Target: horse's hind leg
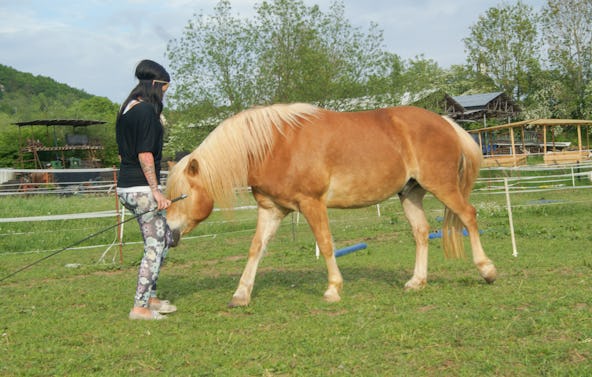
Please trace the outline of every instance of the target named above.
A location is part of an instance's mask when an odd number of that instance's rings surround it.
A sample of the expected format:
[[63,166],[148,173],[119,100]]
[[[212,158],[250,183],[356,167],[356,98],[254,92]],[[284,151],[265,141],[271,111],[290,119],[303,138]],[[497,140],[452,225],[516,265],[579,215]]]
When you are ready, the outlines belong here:
[[247,263],[242,275],[237,289],[228,305],[230,307],[245,306],[249,304],[258,266],[269,242],[275,234],[282,220],[288,212],[276,207],[266,208],[259,206],[256,231],[250,246]]
[[496,269],[493,263],[486,255],[481,244],[477,222],[476,209],[463,197],[459,191],[454,192],[445,196],[436,195],[460,220],[466,228],[469,235],[472,250],[473,260],[481,275],[488,283],[493,283],[496,279],[497,274]]
[[405,290],[417,290],[423,288],[427,283],[428,247],[429,225],[423,207],[423,199],[426,192],[421,186],[416,186],[399,194],[399,198],[401,202],[406,218],[411,226],[416,245],[416,259],[413,277],[405,284]]
[[343,279],[336,262],[332,237],[329,226],[329,221],[326,206],[318,201],[313,199],[299,202],[300,210],[307,220],[317,242],[318,247],[326,262],[328,273],[328,287],[323,296],[326,301],[331,302],[336,302],[340,300],[340,294],[343,284]]

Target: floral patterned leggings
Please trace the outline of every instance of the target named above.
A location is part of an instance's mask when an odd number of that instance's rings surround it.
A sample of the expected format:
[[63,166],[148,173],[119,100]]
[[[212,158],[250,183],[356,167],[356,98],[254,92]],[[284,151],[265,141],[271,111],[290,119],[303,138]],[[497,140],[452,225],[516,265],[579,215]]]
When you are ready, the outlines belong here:
[[162,263],[163,263],[169,248],[173,240],[171,231],[166,221],[164,211],[153,211],[157,208],[157,204],[150,192],[128,192],[119,194],[120,202],[136,216],[142,214],[137,219],[144,241],[144,254],[139,267],[137,287],[134,299],[134,306],[139,307],[148,307],[148,298],[156,296],[156,284]]

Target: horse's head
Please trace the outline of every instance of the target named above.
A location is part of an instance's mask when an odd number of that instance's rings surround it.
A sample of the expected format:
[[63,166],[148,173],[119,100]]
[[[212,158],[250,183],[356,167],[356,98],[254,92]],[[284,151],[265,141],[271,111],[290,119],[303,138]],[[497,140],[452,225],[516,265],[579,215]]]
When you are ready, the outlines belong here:
[[170,165],[169,176],[167,182],[167,195],[171,200],[184,194],[188,197],[174,203],[167,209],[167,222],[173,232],[174,242],[172,246],[176,246],[179,240],[181,235],[189,232],[202,221],[207,218],[213,209],[213,200],[211,195],[207,192],[202,183],[198,161],[189,154],[181,160],[178,164]]

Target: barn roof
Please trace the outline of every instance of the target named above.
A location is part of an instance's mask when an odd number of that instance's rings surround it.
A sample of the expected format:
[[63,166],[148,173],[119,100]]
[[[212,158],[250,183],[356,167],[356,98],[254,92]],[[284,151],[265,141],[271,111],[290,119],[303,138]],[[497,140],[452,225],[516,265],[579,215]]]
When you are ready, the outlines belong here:
[[469,95],[456,96],[452,98],[467,110],[485,109],[491,101],[504,94],[503,92],[492,92],[490,93],[485,93]]
[[457,96],[452,98],[463,107],[464,111],[456,116],[456,120],[471,120],[482,119],[485,117],[492,117],[496,118],[507,117],[511,117],[521,111],[518,105],[517,105],[503,92],[491,92],[478,94]]

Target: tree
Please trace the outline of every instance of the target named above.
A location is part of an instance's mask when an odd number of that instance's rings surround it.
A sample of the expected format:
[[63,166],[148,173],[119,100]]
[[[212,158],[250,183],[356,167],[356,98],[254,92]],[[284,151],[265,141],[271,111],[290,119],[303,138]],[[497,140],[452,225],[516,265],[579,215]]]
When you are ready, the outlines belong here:
[[0,167],[18,167],[15,163],[18,159],[19,154],[18,151],[19,131],[18,127],[10,124],[14,122],[7,113],[0,112],[0,125],[2,126],[0,129]]
[[[63,116],[74,119],[81,119],[105,121],[105,124],[95,125],[89,127],[83,132],[91,138],[99,140],[104,149],[101,153],[102,164],[106,166],[118,165],[119,162],[118,149],[115,137],[115,124],[119,106],[108,99],[109,98],[96,96],[86,99],[81,99],[71,105],[62,115]],[[81,152],[80,156],[84,156]]]
[[586,88],[592,80],[592,0],[548,0],[547,4],[543,11],[542,21],[545,40],[548,45],[548,58],[551,65],[560,72],[563,89],[558,99],[563,105],[566,115],[578,118],[583,117],[589,117],[592,113],[592,105],[586,99]]
[[244,21],[237,16],[231,15],[231,6],[229,0],[222,0],[216,5],[212,16],[196,15],[188,21],[181,39],[170,41],[167,47],[167,52],[172,72],[175,78],[175,87],[170,96],[170,100],[180,109],[186,108],[197,102],[209,103],[212,107],[223,106],[228,106],[237,112],[251,101],[254,85],[252,73],[256,68],[255,53]]
[[320,97],[319,88],[330,88],[331,82],[331,70],[326,69],[330,63],[330,57],[323,49],[319,31],[315,26],[319,24],[322,14],[317,6],[307,8],[303,3],[286,0],[270,2],[263,2],[257,9],[257,16],[250,25],[252,34],[258,52],[258,73],[256,78],[257,86],[260,90],[258,96],[262,102],[293,102],[298,99]]
[[442,88],[448,93],[454,96],[468,94],[473,94],[496,91],[497,89],[495,85],[490,77],[472,69],[470,65],[453,65],[445,71],[443,78],[443,83]]
[[445,71],[432,59],[427,59],[422,55],[421,55],[407,61],[403,75],[403,84],[406,92],[413,94],[419,93],[425,90],[440,88],[443,83],[444,73]]
[[539,50],[537,26],[537,17],[532,8],[519,1],[514,5],[505,5],[488,9],[485,14],[480,16],[477,22],[470,27],[470,36],[464,39],[465,47],[468,54],[467,60],[474,70],[490,77],[494,82],[498,89],[505,92],[516,100],[521,100],[529,91],[529,71],[538,65]]
[[394,98],[399,98],[406,92],[405,83],[405,79],[404,75],[405,71],[405,63],[401,57],[393,53],[386,52],[384,67],[381,71],[374,74],[369,77],[368,82],[369,94],[387,94]]
[[232,16],[230,2],[222,0],[215,6],[213,16],[200,15],[189,21],[181,39],[172,41],[167,48],[170,65],[177,82],[171,99],[178,108],[185,108],[194,103],[210,103],[214,107],[226,106],[232,113],[256,104],[299,101],[321,102],[325,99],[362,95],[367,90],[366,83],[371,76],[381,74],[386,66],[387,57],[382,48],[382,32],[373,24],[367,34],[352,26],[344,17],[344,7],[341,1],[333,2],[327,15],[316,6],[306,6],[302,0],[280,0],[264,1],[255,7],[256,15],[251,21]]

